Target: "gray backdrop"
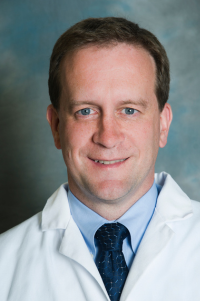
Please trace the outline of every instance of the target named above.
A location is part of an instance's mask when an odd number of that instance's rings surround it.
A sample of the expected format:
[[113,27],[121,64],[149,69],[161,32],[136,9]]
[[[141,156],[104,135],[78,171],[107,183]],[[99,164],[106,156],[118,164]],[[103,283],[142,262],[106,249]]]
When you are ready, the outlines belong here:
[[0,7],[0,121],[0,233],[28,218],[42,209],[47,199],[62,183],[67,181],[67,173],[61,153],[54,146],[49,126],[45,119],[46,108],[49,103],[47,84],[49,59],[53,46],[57,39],[69,26],[87,17],[122,16],[138,23],[155,34],[166,48],[171,64],[171,89],[169,102],[172,106],[174,117],[170,132],[167,146],[159,152],[156,168],[158,172],[164,170],[170,173],[190,197],[200,201],[200,163],[199,159],[200,141],[200,83],[199,79],[200,73],[200,0],[98,0],[47,0],[39,1],[11,0],[7,1],[1,0]]

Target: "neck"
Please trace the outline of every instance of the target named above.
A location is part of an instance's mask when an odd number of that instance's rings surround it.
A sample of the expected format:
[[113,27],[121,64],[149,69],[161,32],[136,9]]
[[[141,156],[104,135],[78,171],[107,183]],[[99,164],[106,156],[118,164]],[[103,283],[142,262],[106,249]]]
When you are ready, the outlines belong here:
[[152,187],[154,179],[151,180],[153,181],[151,181],[145,185],[144,184],[140,187],[135,188],[130,191],[124,196],[121,198],[113,200],[106,200],[97,198],[93,196],[88,196],[88,192],[81,191],[73,188],[75,187],[71,187],[69,182],[69,187],[74,196],[86,206],[104,218],[109,221],[116,220],[118,219],[146,193]]

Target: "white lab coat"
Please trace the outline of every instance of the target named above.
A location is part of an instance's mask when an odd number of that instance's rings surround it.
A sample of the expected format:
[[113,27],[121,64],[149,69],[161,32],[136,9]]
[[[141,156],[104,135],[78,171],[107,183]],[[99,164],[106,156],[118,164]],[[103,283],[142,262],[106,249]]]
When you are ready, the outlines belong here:
[[[108,296],[100,275],[78,228],[70,215],[66,192],[62,185],[49,199],[43,211],[16,227],[6,232],[0,236],[0,301],[109,301]],[[162,173],[155,176],[156,182],[163,187],[159,195],[155,212],[137,252],[123,290],[120,301],[200,301],[200,204],[189,199],[169,175]]]

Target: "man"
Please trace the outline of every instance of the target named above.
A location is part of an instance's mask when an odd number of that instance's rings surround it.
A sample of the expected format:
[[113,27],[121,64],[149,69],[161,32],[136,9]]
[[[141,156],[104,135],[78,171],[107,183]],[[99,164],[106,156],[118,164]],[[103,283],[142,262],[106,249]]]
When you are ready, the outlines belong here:
[[51,58],[49,80],[49,91],[52,104],[47,108],[47,118],[50,125],[56,147],[62,150],[68,173],[68,183],[61,186],[49,199],[43,211],[20,225],[2,235],[0,241],[1,261],[0,265],[1,285],[1,300],[18,300],[22,301],[49,300],[123,301],[127,300],[146,301],[200,300],[199,279],[200,261],[199,257],[200,235],[200,207],[198,202],[191,201],[168,174],[164,173],[154,175],[154,167],[159,147],[165,147],[172,116],[171,106],[167,103],[169,88],[169,65],[165,50],[153,34],[124,19],[118,18],[101,18],[99,19],[88,19],[76,24],[61,36],[54,47]]

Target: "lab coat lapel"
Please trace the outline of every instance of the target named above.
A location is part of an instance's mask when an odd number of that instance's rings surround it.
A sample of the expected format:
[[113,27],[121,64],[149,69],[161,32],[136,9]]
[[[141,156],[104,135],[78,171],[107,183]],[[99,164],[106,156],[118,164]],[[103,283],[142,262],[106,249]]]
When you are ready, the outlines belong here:
[[81,265],[94,277],[101,287],[107,297],[108,301],[110,299],[109,298],[101,277],[92,257],[80,232],[80,231],[72,218],[71,218],[68,225],[66,230],[60,247],[59,252],[64,255],[75,261]]
[[173,230],[173,222],[182,222],[183,220],[191,217],[193,213],[191,201],[171,177],[171,176],[165,173],[155,174],[155,180],[158,185],[163,186],[158,198],[156,208],[153,216],[139,247],[132,265],[123,290],[121,296],[120,301],[128,301],[130,295],[130,300],[132,300],[131,293],[134,289],[138,281],[140,281],[150,265],[154,263],[158,255],[160,255],[164,249],[170,242],[171,238],[176,234]]
[[59,250],[60,253],[68,257],[84,267],[96,280],[104,292],[109,301],[109,298],[101,277],[92,257],[88,249],[80,231],[71,216],[70,211],[67,195],[68,186],[66,182],[49,198],[42,213],[42,231],[55,230],[61,229],[65,230],[64,235]]
[[128,275],[121,297],[120,301],[129,301],[128,296],[137,283],[143,275],[149,266],[163,250],[166,247],[174,233],[165,223],[161,217],[158,212],[155,211],[154,215],[141,243],[138,250]]

